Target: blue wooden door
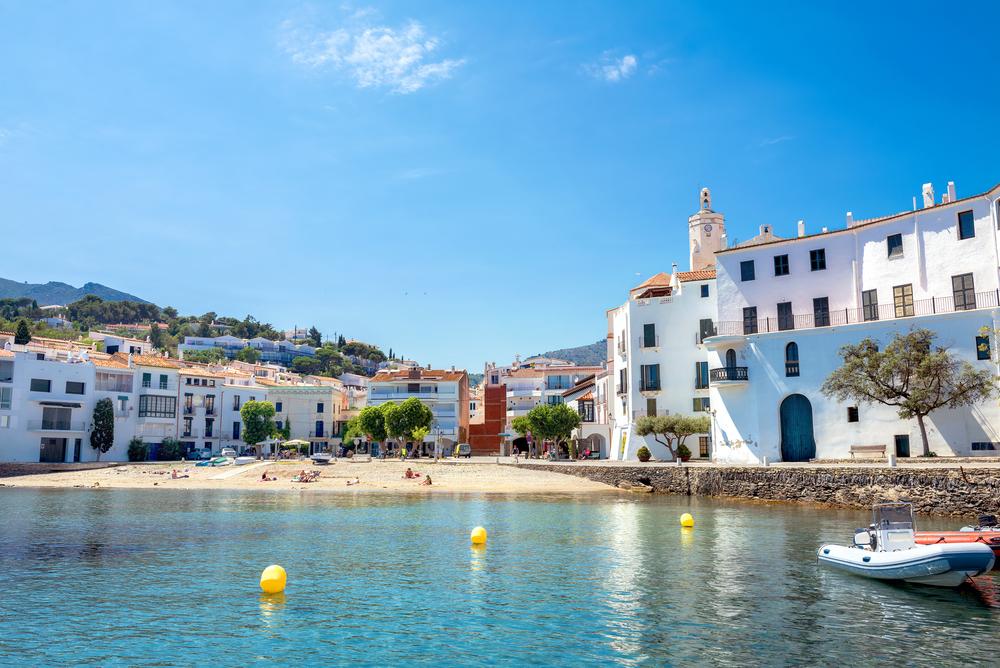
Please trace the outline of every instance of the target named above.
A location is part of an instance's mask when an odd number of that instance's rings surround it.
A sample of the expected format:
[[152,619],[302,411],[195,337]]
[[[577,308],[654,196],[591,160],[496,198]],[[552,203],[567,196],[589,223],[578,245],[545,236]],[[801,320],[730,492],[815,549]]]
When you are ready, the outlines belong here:
[[784,399],[780,407],[781,449],[782,461],[806,461],[815,458],[815,443],[813,433],[813,426],[811,405],[808,399],[800,394],[793,394]]

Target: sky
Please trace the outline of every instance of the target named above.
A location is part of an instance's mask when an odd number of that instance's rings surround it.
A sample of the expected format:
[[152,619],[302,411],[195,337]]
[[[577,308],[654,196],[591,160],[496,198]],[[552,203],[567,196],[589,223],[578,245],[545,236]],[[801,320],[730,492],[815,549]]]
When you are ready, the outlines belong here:
[[99,282],[189,314],[252,315],[280,327],[307,326],[372,342],[427,365],[468,367],[604,339],[607,309],[625,301],[628,289],[654,273],[688,265],[686,217],[697,210],[700,187],[712,188],[714,209],[725,214],[729,239],[749,239],[764,222],[785,236],[804,218],[808,231],[843,227],[846,210],[859,219],[906,210],[923,183],[955,181],[960,198],[1000,183],[998,3],[890,3],[452,2],[32,2],[0,1],[0,277],[24,281]]

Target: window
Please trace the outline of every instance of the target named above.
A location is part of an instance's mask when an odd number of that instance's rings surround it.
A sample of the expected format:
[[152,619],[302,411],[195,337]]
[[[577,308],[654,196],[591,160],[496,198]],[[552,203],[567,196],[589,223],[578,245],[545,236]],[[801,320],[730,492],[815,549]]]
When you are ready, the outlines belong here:
[[797,344],[794,341],[787,344],[785,351],[785,367],[786,377],[798,377],[800,369],[799,366],[799,353]]
[[133,390],[133,379],[132,375],[118,374],[103,372],[97,372],[95,376],[95,386],[97,390],[102,391],[125,392],[130,394]]
[[826,264],[825,249],[815,249],[810,251],[810,263],[811,271],[818,271],[826,269]]
[[777,304],[778,328],[782,331],[794,329],[794,319],[792,313],[792,306],[791,302],[783,302]]
[[192,425],[193,419],[189,417],[185,417],[183,421],[183,431],[182,435],[189,438],[192,434]]
[[952,277],[954,307],[955,311],[964,310],[976,309],[976,302],[973,275],[968,273]]
[[85,394],[85,383],[81,382],[73,381],[66,381],[66,394],[82,395]]
[[563,403],[563,397],[558,395],[549,395],[547,398],[547,403],[550,405],[557,405]]
[[189,377],[187,378],[185,378],[185,384],[187,385],[191,385],[193,379]]
[[151,387],[151,373],[142,373],[142,387],[147,388]]
[[699,436],[699,457],[704,458],[708,458],[710,453],[709,454],[710,438],[707,436]]
[[319,421],[315,421],[314,434],[315,437],[324,437],[324,422],[320,420]]
[[232,440],[239,440],[241,431],[241,422],[235,420],[232,425]]
[[205,431],[204,438],[213,438],[214,424],[214,419],[209,418],[205,420]]
[[904,284],[906,285],[894,286],[893,293],[895,317],[906,317],[914,315],[914,306],[913,299],[912,284]]
[[814,327],[824,327],[830,325],[830,319],[829,302],[828,297],[813,298],[813,305]]
[[659,364],[652,364],[648,365],[641,365],[641,391],[660,391],[660,385]]
[[578,405],[578,411],[582,422],[586,422],[590,423],[594,422],[594,400],[586,400],[584,401],[580,401]]
[[139,398],[139,417],[166,418],[176,418],[176,397],[149,395],[141,395]]
[[619,369],[619,380],[617,388],[617,394],[627,394],[628,390],[628,376],[627,369]]
[[737,358],[736,353],[734,349],[728,349],[725,354],[725,367],[728,369],[734,369],[737,365]]
[[710,403],[709,398],[705,397],[694,397],[693,400],[693,412],[700,412],[707,411],[710,407]]
[[988,336],[975,336],[976,345],[977,359],[980,360],[991,360],[990,340]]
[[696,380],[695,389],[705,389],[709,387],[709,380],[708,361],[699,361],[695,363],[696,365]]
[[0,382],[7,383],[11,383],[13,380],[13,362],[9,361],[0,361]]
[[858,407],[852,406],[847,408],[847,421],[853,423],[859,421],[859,412]]
[[740,261],[741,281],[750,281],[755,280],[755,264],[753,260]]
[[12,388],[8,387],[3,387],[5,388],[0,388],[0,410],[10,410],[12,403]]
[[30,391],[35,392],[51,392],[51,381],[47,379],[34,379],[34,378],[30,380]]
[[[235,411],[239,411],[240,409],[241,402],[240,395],[234,395],[233,406],[233,410]],[[233,438],[237,438],[239,437],[235,437]]]
[[656,398],[646,398],[646,415],[654,418],[657,414],[657,402]]
[[971,445],[971,449],[974,451],[993,451],[997,450],[997,443],[993,442],[973,442]]
[[701,298],[705,298],[709,297],[709,285],[707,284],[704,284],[700,286],[700,288]]
[[278,413],[282,412],[283,408],[283,404],[281,401],[277,401],[276,403],[275,401],[275,411]]
[[877,289],[862,291],[863,315],[864,321],[874,321],[879,319],[878,314]]
[[887,236],[887,254],[888,258],[903,257],[903,251],[902,234],[895,234]]
[[159,374],[159,389],[164,390],[168,389],[168,376],[165,374]]
[[214,404],[215,402],[215,395],[209,395],[205,396],[205,409],[206,415],[213,415],[215,412]]
[[655,328],[655,324],[643,324],[643,332],[642,347],[646,348],[657,347],[657,340]]
[[757,307],[743,307],[743,329],[744,335],[754,334],[758,332]]
[[958,213],[958,236],[960,240],[962,240],[975,237],[975,229],[973,211],[969,210]]
[[183,409],[185,414],[193,413],[193,399],[194,395],[191,393],[185,393],[184,398]]
[[323,413],[324,411],[324,403],[320,402],[319,401],[316,405],[316,412],[319,413]]
[[713,319],[701,319],[699,323],[699,343],[705,339],[716,335],[716,331]]
[[774,257],[774,275],[779,276],[788,275],[789,271],[788,254],[784,254],[775,256]]

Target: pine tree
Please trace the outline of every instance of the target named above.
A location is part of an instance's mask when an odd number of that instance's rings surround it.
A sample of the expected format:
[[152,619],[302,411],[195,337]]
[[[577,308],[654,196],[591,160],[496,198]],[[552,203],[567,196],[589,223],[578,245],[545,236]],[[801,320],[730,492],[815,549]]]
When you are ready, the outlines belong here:
[[22,318],[18,323],[16,330],[14,342],[15,344],[24,345],[30,342],[31,336],[29,326],[26,320]]

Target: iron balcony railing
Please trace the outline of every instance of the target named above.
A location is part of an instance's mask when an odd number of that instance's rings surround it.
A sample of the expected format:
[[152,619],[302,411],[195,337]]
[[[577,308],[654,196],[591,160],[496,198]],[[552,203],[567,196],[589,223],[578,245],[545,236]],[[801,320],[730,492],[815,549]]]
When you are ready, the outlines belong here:
[[74,432],[81,432],[86,431],[86,423],[82,422],[66,420],[31,420],[27,422],[28,431],[51,431]]
[[656,392],[661,390],[661,386],[659,382],[648,382],[642,382],[640,386],[640,392]]
[[957,296],[937,297],[919,300],[901,300],[897,302],[877,304],[855,308],[822,310],[811,313],[749,318],[738,321],[720,321],[717,327],[718,335],[734,336],[834,326],[956,312],[968,310],[995,308],[1000,307],[1000,290],[973,293],[961,293]]
[[711,382],[721,382],[748,381],[748,367],[723,367],[721,368],[715,368],[710,370],[710,378]]
[[643,336],[637,337],[637,344],[641,349],[650,348],[657,348],[660,346],[659,337],[658,335],[650,337]]

